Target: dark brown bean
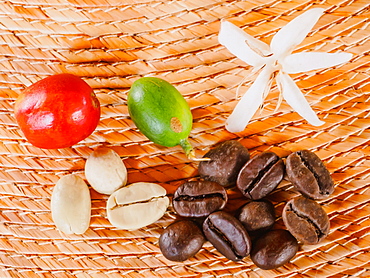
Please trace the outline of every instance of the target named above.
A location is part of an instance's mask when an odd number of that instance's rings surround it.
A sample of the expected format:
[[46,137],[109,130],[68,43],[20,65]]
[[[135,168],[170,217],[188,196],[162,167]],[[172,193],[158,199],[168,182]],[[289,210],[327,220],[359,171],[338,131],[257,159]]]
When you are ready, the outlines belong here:
[[227,213],[223,211],[218,211],[213,213],[207,217],[203,224],[203,230],[206,237],[217,250],[227,258],[233,261],[240,261],[249,254],[251,247],[251,242],[248,233],[238,219]]
[[314,153],[310,151],[306,150],[302,150],[293,153],[288,156],[286,162],[286,170],[288,178],[290,181],[303,196],[314,199],[322,199],[326,198],[333,193],[334,189],[334,183],[329,172],[325,166],[320,158]]
[[235,184],[238,174],[240,170],[243,166],[249,159],[249,153],[247,149],[239,142],[230,140],[222,143],[217,146],[203,156],[211,159],[208,161],[200,161],[198,170],[200,175],[203,179],[216,182],[223,186],[230,186]]
[[251,260],[260,268],[266,270],[274,269],[279,267],[289,262],[296,254],[298,250],[298,242],[289,232],[285,230],[280,229],[276,230],[269,231],[261,236],[253,243],[253,247],[250,256]]
[[264,152],[257,155],[252,158],[244,165],[239,174],[237,180],[237,186],[242,193],[248,198],[253,200],[257,200],[262,198],[266,196],[278,186],[284,176],[284,164],[282,160],[274,153],[270,152]]
[[173,201],[173,206],[175,210],[180,216],[187,217],[203,217],[207,216],[213,212],[220,210],[224,208],[227,202],[227,194],[225,188],[215,182],[207,181],[189,181],[191,182],[186,182],[178,187],[174,194]]
[[276,217],[274,207],[270,201],[266,200],[259,200],[257,201],[251,201],[244,205],[240,210],[238,217],[239,220],[243,225],[246,229],[250,235],[256,235],[268,230],[272,228],[275,222]]
[[189,220],[182,220],[173,223],[167,227],[161,235],[159,239],[159,246],[162,253],[166,258],[172,261],[177,261],[179,262],[184,261],[194,256],[202,247],[205,241],[205,238],[201,230],[193,221]]
[[285,205],[282,216],[285,225],[295,238],[305,244],[316,244],[323,240],[328,234],[330,229],[330,224],[329,219],[326,213],[322,207],[315,201],[301,196],[291,200]]

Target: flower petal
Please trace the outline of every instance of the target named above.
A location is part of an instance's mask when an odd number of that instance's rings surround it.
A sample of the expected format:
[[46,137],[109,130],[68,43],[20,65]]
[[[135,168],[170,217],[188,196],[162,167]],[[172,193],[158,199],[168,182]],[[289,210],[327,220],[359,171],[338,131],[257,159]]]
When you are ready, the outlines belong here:
[[291,74],[305,72],[318,69],[324,68],[328,68],[347,62],[352,58],[352,54],[343,52],[339,53],[332,53],[310,52],[303,52],[299,53],[295,53],[288,56],[282,61],[282,66],[285,73]]
[[320,120],[312,109],[301,91],[293,80],[289,75],[279,72],[277,76],[276,80],[283,95],[283,97],[290,106],[302,117],[308,121],[312,125],[319,126],[325,123]]
[[302,42],[324,12],[324,8],[315,8],[309,10],[295,18],[291,21],[285,26],[278,31],[272,39],[270,46],[271,50],[275,54],[277,59],[278,59],[287,55],[290,54],[295,47]]
[[264,93],[270,89],[271,82],[269,82],[271,75],[273,71],[271,67],[265,67],[258,76],[255,81],[250,87],[238,103],[232,113],[229,117],[226,122],[226,129],[231,132],[240,132],[244,130],[250,120],[263,102]]
[[243,31],[242,29],[231,23],[227,21],[222,21],[218,38],[219,42],[227,48],[230,52],[243,61],[250,65],[256,67],[260,66],[264,63],[264,59],[256,52],[251,48],[260,49],[263,53],[267,51],[270,52],[268,45]]

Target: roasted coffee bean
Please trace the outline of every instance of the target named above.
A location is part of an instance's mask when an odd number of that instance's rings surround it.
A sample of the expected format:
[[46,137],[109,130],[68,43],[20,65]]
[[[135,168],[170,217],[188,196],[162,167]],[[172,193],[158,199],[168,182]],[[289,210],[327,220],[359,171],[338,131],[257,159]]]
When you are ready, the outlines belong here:
[[189,181],[191,182],[186,182],[178,187],[174,194],[173,201],[173,206],[175,210],[180,216],[187,217],[203,217],[207,216],[213,212],[220,210],[224,208],[227,202],[227,195],[226,190],[222,186],[217,183],[209,181]]
[[217,146],[203,156],[211,159],[208,161],[201,161],[199,164],[198,172],[203,179],[216,182],[223,186],[227,186],[234,185],[236,181],[238,173],[243,166],[249,159],[249,153],[247,149],[239,142],[230,140],[222,143]]
[[276,217],[274,207],[270,201],[266,200],[260,200],[256,201],[251,201],[243,206],[240,210],[238,214],[238,218],[250,235],[256,235],[260,233],[268,230],[272,228],[275,222]]
[[296,254],[298,250],[298,243],[296,239],[286,230],[279,229],[269,231],[261,236],[253,243],[253,247],[251,251],[250,258],[256,265],[262,269],[267,270],[274,269],[279,267],[290,261]]
[[233,261],[240,261],[249,254],[251,247],[251,242],[248,233],[245,229],[242,224],[238,219],[231,215],[223,211],[218,211],[209,215],[206,219],[203,224],[203,230],[206,237],[217,250],[223,255],[227,258]]
[[283,178],[284,174],[284,164],[282,160],[275,153],[269,152],[264,152],[257,155],[250,159],[243,167],[239,173],[237,180],[237,186],[242,193],[248,198],[253,200],[257,200],[263,198],[276,188],[279,184]]
[[282,216],[285,225],[295,238],[305,244],[317,244],[327,236],[330,228],[330,224],[328,216],[322,207],[315,201],[301,196],[291,200],[285,205]]
[[293,153],[288,156],[286,162],[286,170],[288,178],[291,182],[301,194],[309,198],[316,199],[323,199],[329,196],[334,190],[334,183],[331,177],[329,172],[325,166],[320,158],[314,153],[310,151],[306,150],[302,150]]
[[202,247],[205,241],[205,238],[200,228],[193,221],[189,220],[182,220],[173,223],[166,228],[161,235],[159,239],[159,246],[162,253],[166,258],[172,261],[177,261],[179,262],[184,261],[194,256]]

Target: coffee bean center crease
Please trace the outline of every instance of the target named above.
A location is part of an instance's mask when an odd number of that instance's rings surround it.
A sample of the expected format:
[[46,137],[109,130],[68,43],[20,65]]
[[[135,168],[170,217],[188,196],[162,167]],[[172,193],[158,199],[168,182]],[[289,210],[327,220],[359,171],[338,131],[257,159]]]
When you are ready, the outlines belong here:
[[239,256],[238,252],[232,243],[226,235],[221,231],[208,219],[207,222],[209,223],[207,223],[210,229],[211,230],[216,234],[217,234],[219,238],[223,240],[223,242],[225,242],[227,246],[231,247],[230,248],[233,252],[239,261],[240,260],[241,260],[245,257],[240,255]]
[[311,225],[312,225],[315,230],[316,235],[317,233],[318,239],[320,239],[325,236],[325,235],[317,225],[308,217],[304,215],[303,215],[296,210],[294,209],[292,204],[290,204],[289,209],[290,210],[298,217],[306,221],[307,222]]
[[115,206],[111,207],[110,210],[113,210],[122,207],[131,206],[136,204],[140,204],[154,202],[158,200],[167,197],[165,196],[156,196],[158,197],[153,197],[147,200],[143,200],[129,203],[123,204],[119,204],[117,201],[117,199],[114,200],[115,204]]
[[185,195],[181,195],[173,199],[176,201],[192,201],[208,199],[218,198],[225,199],[223,194],[218,193],[215,193],[211,194],[206,194],[193,196]]
[[314,176],[316,180],[319,187],[320,193],[321,194],[325,195],[329,195],[331,193],[326,190],[325,189],[326,186],[323,183],[321,177],[320,179],[320,175],[310,163],[306,160],[301,151],[298,151],[297,153],[301,160],[303,164]]
[[265,175],[265,174],[279,161],[275,159],[270,162],[261,170],[260,170],[258,174],[248,187],[245,189],[245,193],[248,194],[254,189],[257,184]]

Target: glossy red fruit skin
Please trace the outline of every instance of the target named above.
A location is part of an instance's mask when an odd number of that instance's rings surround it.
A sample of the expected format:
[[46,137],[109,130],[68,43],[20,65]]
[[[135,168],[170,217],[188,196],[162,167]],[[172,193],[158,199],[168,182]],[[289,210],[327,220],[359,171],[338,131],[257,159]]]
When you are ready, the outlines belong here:
[[47,77],[33,84],[21,93],[15,103],[14,111],[17,122],[24,135],[31,144],[39,148],[52,149],[65,148],[74,145],[89,136],[96,128],[100,119],[100,104],[91,87],[78,76],[63,73]]

